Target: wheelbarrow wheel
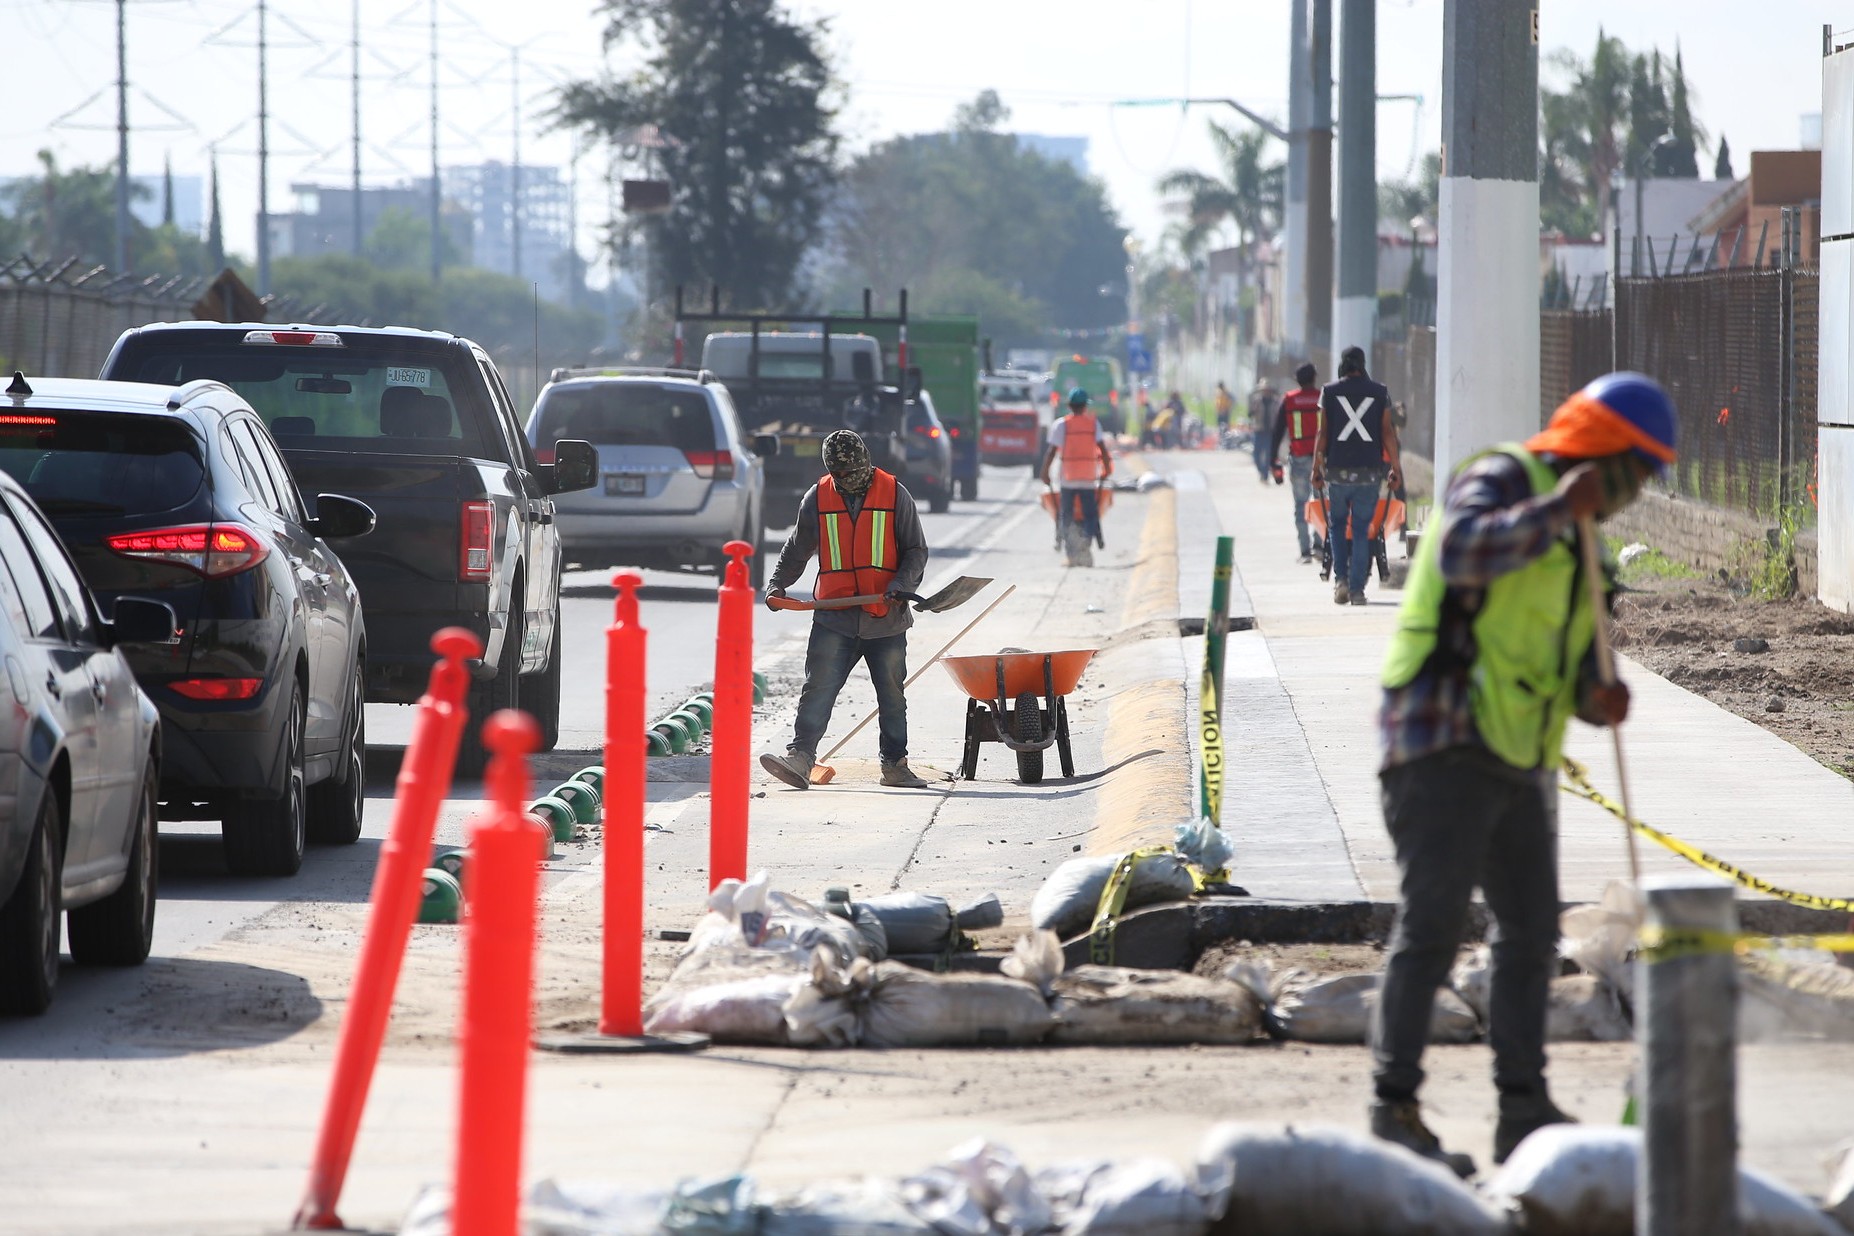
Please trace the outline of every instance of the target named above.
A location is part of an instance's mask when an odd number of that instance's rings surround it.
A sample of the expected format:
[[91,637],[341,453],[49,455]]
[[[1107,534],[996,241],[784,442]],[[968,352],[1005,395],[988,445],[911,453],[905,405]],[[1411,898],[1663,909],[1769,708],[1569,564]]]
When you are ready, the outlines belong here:
[[964,746],[960,774],[961,780],[972,781],[976,779],[981,740],[979,734],[980,712],[981,706],[976,700],[968,698]]
[[1056,702],[1055,720],[1056,732],[1056,742],[1062,774],[1065,779],[1073,778],[1075,774],[1065,700],[1059,697]]
[[[1013,736],[1020,742],[1040,742],[1043,736],[1042,714],[1039,699],[1035,694],[1027,692],[1016,697],[1013,712]],[[1042,750],[1016,752],[1020,782],[1031,784],[1039,783],[1043,779],[1044,754]]]

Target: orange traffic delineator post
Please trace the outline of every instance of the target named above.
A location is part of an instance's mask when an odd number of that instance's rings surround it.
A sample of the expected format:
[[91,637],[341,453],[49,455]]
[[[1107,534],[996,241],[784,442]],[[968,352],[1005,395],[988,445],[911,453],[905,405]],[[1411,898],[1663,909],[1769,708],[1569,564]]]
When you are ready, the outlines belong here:
[[607,629],[606,734],[604,776],[603,986],[597,1035],[543,1035],[537,1044],[545,1050],[580,1053],[689,1050],[708,1046],[708,1036],[689,1032],[649,1037],[643,1034],[642,1014],[647,756],[646,745],[638,741],[646,713],[647,633],[641,624],[637,591],[644,581],[635,573],[617,573],[611,581],[617,590],[614,622]]
[[485,722],[482,741],[492,754],[485,780],[492,806],[470,829],[471,862],[466,868],[463,993],[461,1013],[458,1130],[451,1219],[453,1236],[517,1236],[528,1062],[533,1022],[533,988],[539,882],[533,826],[523,811],[530,787],[527,757],[539,747],[539,726],[527,714],[504,709]]
[[481,656],[483,644],[475,634],[460,628],[445,628],[434,635],[430,645],[441,658],[431,673],[427,692],[416,705],[414,725],[397,780],[394,815],[376,867],[369,916],[346,1013],[340,1029],[334,1072],[316,1146],[307,1195],[293,1223],[297,1229],[338,1230],[344,1228],[336,1209],[385,1033],[407,941],[419,908],[423,875],[431,849],[439,808],[448,794],[467,713],[464,702],[471,678],[464,660]]
[[752,676],[754,591],[748,581],[746,559],[755,549],[744,541],[729,541],[723,549],[730,558],[718,598],[718,627],[711,767],[710,891],[727,878],[743,880],[747,877],[753,683]]

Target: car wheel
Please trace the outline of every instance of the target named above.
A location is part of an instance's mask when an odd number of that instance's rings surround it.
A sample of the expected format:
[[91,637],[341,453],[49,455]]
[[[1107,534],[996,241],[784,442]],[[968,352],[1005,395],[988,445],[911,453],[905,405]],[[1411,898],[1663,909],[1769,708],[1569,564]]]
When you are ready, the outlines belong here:
[[361,837],[364,819],[366,754],[364,700],[364,665],[357,661],[347,707],[348,724],[343,745],[337,755],[338,767],[329,778],[308,789],[308,836],[318,844],[351,845]]
[[301,686],[293,680],[285,718],[283,783],[272,797],[239,799],[230,804],[222,826],[222,845],[227,864],[234,874],[246,876],[292,876],[300,869],[304,856],[307,822],[307,795],[305,781],[302,694]]
[[536,720],[541,730],[540,752],[552,751],[558,746],[562,673],[562,664],[560,616],[556,610],[548,667],[542,673],[528,677],[521,686],[522,707]]
[[33,1015],[43,1013],[50,1005],[57,981],[59,961],[62,846],[62,815],[53,790],[48,784],[42,794],[38,818],[28,844],[27,860],[16,887],[0,910],[0,1012]]
[[[496,711],[518,708],[520,704],[519,670],[524,632],[524,613],[518,600],[512,604],[508,617],[502,653],[496,674],[491,679],[473,684],[468,695],[468,716],[459,748],[455,776],[470,779],[480,778],[487,765],[489,754],[481,741],[482,725]],[[519,581],[516,593],[521,596]]]
[[67,912],[70,949],[74,961],[81,965],[132,966],[144,963],[152,947],[158,879],[158,856],[156,799],[157,771],[152,753],[137,802],[137,811],[127,871],[122,886],[103,900]]

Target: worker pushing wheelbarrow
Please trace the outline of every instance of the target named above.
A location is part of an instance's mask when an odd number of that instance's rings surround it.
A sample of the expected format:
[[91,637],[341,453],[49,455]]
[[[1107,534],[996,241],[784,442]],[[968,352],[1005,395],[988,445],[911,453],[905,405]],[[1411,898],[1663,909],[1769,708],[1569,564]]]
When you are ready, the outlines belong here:
[[[1400,491],[1393,491],[1387,478],[1379,487],[1379,494],[1367,532],[1371,557],[1376,566],[1380,580],[1387,586],[1392,585],[1387,549],[1388,536],[1392,534],[1406,537],[1407,508]],[[1331,579],[1334,562],[1333,539],[1329,532],[1330,508],[1325,485],[1316,488],[1305,509],[1305,516],[1319,549],[1321,565],[1320,579],[1324,581]],[[1348,542],[1352,531],[1349,520],[1346,530]]]
[[1060,483],[1043,494],[1044,504],[1056,517],[1057,546],[1064,551],[1069,566],[1093,566],[1092,547],[1105,547],[1100,520],[1112,493],[1104,486],[1113,469],[1105,433],[1098,419],[1089,411],[1089,395],[1079,387],[1068,393],[1068,414],[1056,420],[1048,430],[1046,450],[1038,477],[1047,486],[1051,486],[1050,467],[1060,459]]

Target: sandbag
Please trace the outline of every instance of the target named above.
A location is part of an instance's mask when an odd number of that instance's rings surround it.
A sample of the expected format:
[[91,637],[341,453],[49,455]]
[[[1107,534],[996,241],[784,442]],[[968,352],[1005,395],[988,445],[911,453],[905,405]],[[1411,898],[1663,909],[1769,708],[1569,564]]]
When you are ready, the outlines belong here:
[[1034,986],[1047,997],[1052,992],[1055,979],[1062,974],[1065,966],[1065,958],[1059,938],[1052,931],[1038,931],[1021,936],[1014,942],[1012,955],[1001,962],[1001,971],[1007,976]]
[[1174,971],[1143,970],[1104,966],[1083,966],[1054,979],[1050,1007],[1056,1021],[1047,1041],[1065,1044],[1238,1044],[1251,1042],[1262,1034],[1263,1004],[1246,985]]
[[1613,880],[1605,888],[1599,903],[1569,907],[1560,916],[1560,954],[1586,973],[1597,975],[1626,1001],[1633,1001],[1635,946],[1643,916],[1639,892],[1630,886]]
[[1212,1128],[1198,1154],[1198,1186],[1213,1217],[1210,1236],[1254,1236],[1259,1233],[1293,1233],[1297,1236],[1500,1236],[1508,1230],[1504,1213],[1483,1200],[1446,1168],[1399,1146],[1348,1129],[1231,1123]]
[[[1382,976],[1378,974],[1349,974],[1326,977],[1295,968],[1274,974],[1265,965],[1238,963],[1226,969],[1226,976],[1265,997],[1265,1025],[1272,1036],[1286,1040],[1334,1044],[1366,1044]],[[1442,987],[1437,993],[1431,1016],[1430,1043],[1465,1043],[1477,1040],[1481,1029],[1474,1013],[1453,991]]]
[[645,1005],[643,1027],[647,1034],[694,1032],[706,1034],[719,1043],[782,1045],[787,1042],[784,1006],[809,981],[803,972],[783,970],[776,972],[709,970],[702,975],[708,981],[666,985]]
[[1820,954],[1820,960],[1805,960],[1800,964],[1781,954],[1754,952],[1740,958],[1739,1028],[1741,1041],[1752,1042],[1803,1035],[1839,1041],[1854,1040],[1854,972],[1835,963],[1832,955]]
[[932,1224],[942,1236],[1037,1236],[1052,1227],[1050,1205],[1011,1150],[981,1138],[970,1139],[951,1150],[944,1162],[901,1181],[901,1191],[912,1211]]
[[762,1199],[761,1216],[756,1236],[937,1236],[933,1225],[910,1209],[897,1182],[871,1178],[814,1184]]
[[1210,1214],[1191,1174],[1168,1160],[1137,1159],[1119,1162],[1103,1161],[1058,1165],[1040,1170],[1033,1175],[1037,1188],[1049,1202],[1053,1223],[1061,1236],[1202,1236],[1208,1227]]
[[1847,1232],[1854,1232],[1854,1148],[1842,1152],[1838,1165],[1823,1201],[1823,1210],[1837,1221]]
[[724,880],[708,896],[709,911],[693,930],[684,958],[715,950],[736,954],[743,950],[784,954],[790,970],[808,970],[813,949],[829,946],[843,965],[872,954],[872,941],[851,921],[836,917],[800,898],[773,889],[764,870],[744,882],[733,879]]
[[888,954],[924,954],[945,952],[957,939],[953,911],[945,898],[929,894],[897,892],[855,902],[856,910],[866,910],[880,922],[885,933]]
[[1023,1044],[1041,1041],[1055,1021],[1041,993],[1031,986],[1006,977],[972,973],[934,974],[891,961],[872,966],[861,1015],[861,1043],[877,1047],[908,1047]]
[[[1032,900],[1030,915],[1033,926],[1069,938],[1087,929],[1093,923],[1106,882],[1121,857],[1109,855],[1072,859],[1058,866],[1047,878]],[[1191,873],[1184,859],[1175,853],[1162,853],[1141,859],[1134,864],[1123,909],[1129,910],[1142,906],[1187,898],[1195,891]]]
[[[1524,1140],[1486,1185],[1487,1196],[1517,1210],[1527,1236],[1632,1236],[1641,1129],[1556,1124],[1539,1130]],[[1761,1172],[1739,1167],[1739,1221],[1741,1236],[1841,1236],[1840,1227],[1800,1194]]]
[[1547,1040],[1554,1042],[1594,1041],[1599,1042],[1621,1042],[1633,1039],[1633,1029],[1616,993],[1605,980],[1595,974],[1561,976],[1551,982],[1547,1015]]

